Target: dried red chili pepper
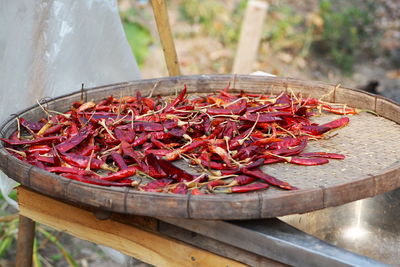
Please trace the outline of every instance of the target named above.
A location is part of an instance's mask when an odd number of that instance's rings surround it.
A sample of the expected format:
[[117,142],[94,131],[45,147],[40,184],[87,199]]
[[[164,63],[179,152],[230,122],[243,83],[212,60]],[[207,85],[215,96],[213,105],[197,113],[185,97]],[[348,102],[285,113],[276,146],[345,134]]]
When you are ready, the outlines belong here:
[[97,145],[91,145],[84,147],[80,152],[80,154],[84,156],[88,156],[91,155],[92,152],[97,152],[101,150],[101,148]]
[[330,112],[336,114],[343,115],[358,114],[359,112],[359,110],[353,108],[345,107],[337,107],[339,108],[332,107],[329,105],[325,105],[327,104],[323,105],[322,106],[322,110]]
[[263,165],[264,161],[263,159],[258,159],[256,160],[255,160],[249,164],[242,168],[243,170],[243,168],[250,169],[259,167]]
[[136,122],[132,123],[133,129],[137,132],[141,132],[145,131],[146,132],[150,132],[163,131],[164,129],[163,125],[159,124],[160,123],[151,122],[139,121],[141,122]]
[[339,128],[345,126],[349,123],[350,119],[347,117],[343,117],[335,120],[321,125],[323,127],[327,127],[331,129],[331,130],[334,129]]
[[94,101],[91,101],[84,103],[77,108],[77,112],[81,112],[92,108],[96,106],[96,103],[92,102]]
[[66,173],[61,174],[61,175],[67,178],[81,182],[91,184],[105,186],[132,186],[132,183],[128,182],[123,182],[125,183],[120,182],[104,181],[106,180],[97,179],[92,177],[84,176],[76,174]]
[[143,191],[152,192],[158,192],[163,191],[163,188],[171,184],[174,180],[166,178],[162,178],[164,179],[160,179],[152,181],[144,185],[139,186],[139,189]]
[[264,160],[264,164],[266,165],[268,164],[272,164],[276,163],[285,162],[285,160],[281,158],[268,158]]
[[289,157],[289,158],[288,162],[291,163],[295,164],[300,165],[308,166],[321,165],[329,163],[329,160],[325,158],[312,158],[294,157]]
[[144,149],[144,153],[147,155],[148,154],[154,154],[155,156],[162,157],[166,156],[167,154],[171,152],[171,150],[169,149]]
[[303,138],[297,146],[292,148],[284,147],[273,151],[273,154],[279,155],[288,156],[296,155],[302,152],[305,148],[308,142],[308,140],[307,138]]
[[[268,144],[275,143],[273,144],[277,144],[277,143],[282,141],[282,139],[274,137],[267,137],[269,138],[265,138],[259,139],[255,141],[254,141],[253,145],[256,146],[264,146]],[[272,149],[274,148],[269,147]]]
[[207,183],[207,188],[209,191],[213,191],[215,187],[225,185],[225,182],[223,180],[219,179],[218,180],[214,180]]
[[222,148],[217,146],[209,145],[209,149],[211,153],[214,153],[221,157],[221,158],[225,163],[227,166],[231,166],[231,160],[228,153],[225,149]]
[[303,106],[301,106],[297,108],[295,112],[295,115],[300,116],[307,116],[307,107]]
[[125,141],[129,143],[131,143],[135,140],[136,134],[136,132],[132,129],[123,130],[117,127],[114,131],[115,137],[120,141]]
[[135,167],[129,167],[127,168],[114,173],[104,177],[99,178],[102,180],[111,181],[116,181],[132,176],[136,174],[137,168]]
[[231,168],[224,163],[217,162],[209,160],[208,161],[201,159],[201,164],[205,167],[209,169],[222,170],[227,170]]
[[64,138],[63,136],[49,136],[47,137],[42,137],[31,140],[15,140],[3,138],[0,138],[0,140],[10,145],[17,145],[15,146],[24,145],[30,145],[45,144],[58,143],[65,139]]
[[242,149],[236,154],[231,158],[238,159],[240,159],[249,158],[256,153],[256,152],[261,150],[261,147],[259,146],[254,145],[250,145]]
[[42,135],[44,136],[48,136],[49,135],[58,133],[63,129],[64,125],[60,124],[58,124],[53,126],[52,126],[45,131]]
[[342,154],[335,153],[321,152],[309,152],[307,153],[303,152],[298,155],[301,157],[312,157],[323,158],[336,159],[341,160],[345,159],[345,156]]
[[243,193],[252,192],[258,190],[265,189],[269,187],[269,185],[265,183],[252,183],[254,184],[244,185],[234,186],[232,187],[220,189],[215,191],[215,192],[220,193]]
[[70,150],[78,145],[85,140],[91,134],[93,134],[93,129],[91,125],[84,127],[83,128],[79,130],[78,134],[57,145],[56,146],[57,150],[61,152],[66,152]]
[[273,103],[267,103],[269,104],[259,105],[261,106],[251,107],[247,108],[247,112],[250,113],[254,113],[264,111],[269,107],[273,105]]
[[243,105],[237,108],[207,108],[207,114],[212,115],[241,115],[245,113],[247,109],[247,105]]
[[9,137],[8,139],[11,140],[20,140],[20,133],[17,129],[17,131],[13,132]]
[[171,103],[167,105],[164,111],[166,113],[173,111],[173,110],[179,103],[183,101],[186,95],[187,88],[185,84],[183,89],[177,98],[174,99]]
[[39,153],[35,153],[29,156],[39,161],[50,164],[55,164],[56,162],[55,158],[52,156],[48,156],[40,155]]
[[149,136],[147,134],[143,133],[142,135],[138,136],[132,144],[132,148],[133,147],[139,146],[143,144],[148,140]]
[[159,160],[157,158],[154,154],[148,154],[143,158],[144,164],[143,164],[139,166],[143,169],[142,171],[148,175],[154,178],[164,178],[168,177],[168,174],[165,172],[160,164]]
[[88,171],[80,169],[68,167],[59,166],[56,166],[52,167],[47,167],[44,169],[50,172],[57,173],[67,173],[81,175],[83,176],[88,174]]
[[282,118],[281,118],[277,116],[270,115],[269,113],[263,114],[258,113],[256,114],[249,114],[249,113],[242,116],[241,115],[240,120],[248,121],[252,122],[267,123],[271,122],[282,121]]
[[27,162],[30,163],[32,165],[38,166],[37,167],[42,169],[46,169],[46,165],[42,162],[36,159],[35,160],[29,161]]
[[[275,96],[242,92],[237,95],[228,91],[229,87],[206,96],[192,99],[186,97],[186,85],[176,98],[164,102],[160,97],[153,99],[141,96],[140,91],[134,96],[125,96],[120,98],[108,97],[98,103],[90,102],[75,102],[71,110],[62,115],[48,114],[47,118],[34,122],[28,122],[22,118],[17,121],[26,131],[16,131],[7,139],[2,139],[11,153],[22,160],[42,168],[73,177],[77,180],[92,183],[100,183],[89,179],[117,180],[124,184],[138,184],[126,178],[136,173],[158,179],[138,187],[140,191],[203,194],[205,184],[210,192],[216,188],[228,187],[230,192],[252,191],[258,189],[256,182],[261,179],[272,185],[290,190],[296,188],[265,173],[259,169],[262,165],[283,162],[304,165],[318,165],[328,163],[328,159],[344,159],[344,155],[324,152],[303,152],[311,137],[322,138],[325,133],[349,124],[349,118],[345,117],[320,125],[311,122],[310,117],[316,112],[322,110],[338,114],[356,114],[358,110],[344,106],[340,108],[333,107],[315,98],[305,98],[286,93]],[[239,176],[225,180],[202,182],[189,173],[169,162],[182,157],[181,156],[215,177],[234,174]],[[117,172],[101,178],[93,171],[100,168],[111,169]],[[114,169],[103,160],[119,167]],[[65,162],[74,167],[65,167]],[[258,187],[267,187],[266,183]]]
[[183,183],[179,183],[171,192],[171,193],[178,194],[186,194],[188,193],[188,189],[186,185]]
[[191,190],[190,189],[190,193],[193,195],[203,195],[205,194],[198,189],[199,188],[195,188]]
[[131,157],[134,161],[135,160],[139,165],[143,157],[140,154],[140,153],[134,150],[133,149],[133,144],[131,145],[125,141],[122,141],[120,145],[122,152],[123,155]]
[[300,138],[286,137],[284,137],[281,141],[277,141],[273,143],[270,144],[268,148],[273,150],[278,149],[292,147],[296,146],[300,144],[301,140]]
[[34,146],[29,146],[27,150],[30,153],[35,153],[44,154],[49,152],[53,149],[50,146],[46,145],[32,145]]
[[256,178],[250,176],[244,175],[238,175],[240,176],[236,176],[233,180],[228,186],[230,187],[233,186],[242,185],[246,185],[251,183],[257,180]]
[[121,171],[122,170],[129,168],[128,167],[123,158],[120,154],[116,152],[112,152],[110,155],[113,160]]
[[310,134],[315,135],[321,135],[325,133],[334,129],[339,128],[345,126],[349,123],[349,118],[347,117],[343,117],[336,120],[320,125],[306,125],[302,126],[302,130]]
[[246,169],[242,169],[243,173],[250,176],[266,181],[269,184],[280,187],[280,188],[288,190],[294,190],[299,189],[295,187],[286,182],[280,180],[274,177],[263,172],[259,169],[251,169],[253,170]]
[[169,130],[167,131],[169,132],[160,132],[152,133],[153,137],[157,139],[165,139],[173,137],[182,137],[185,133],[186,132],[184,129],[175,127]]
[[331,130],[329,127],[327,127],[320,125],[302,125],[301,128],[302,131],[306,133],[311,135],[318,136],[323,134]]
[[167,149],[168,151],[169,147],[167,145],[160,141],[156,139],[152,136],[151,136],[150,140],[153,145],[160,149]]
[[23,118],[19,118],[19,122],[22,126],[26,128],[30,131],[37,132],[45,125],[45,123],[39,122],[29,122]]
[[193,175],[192,175],[181,169],[177,167],[170,162],[166,160],[160,159],[158,159],[158,163],[165,172],[166,173],[168,174],[168,177],[178,181],[191,181],[194,179]]
[[199,147],[203,147],[203,146],[207,145],[207,141],[202,140],[200,141],[193,141],[192,143],[185,146],[181,148],[175,150],[167,154],[164,158],[167,160],[172,161],[178,158],[180,154],[189,152]]
[[103,169],[108,170],[112,169],[112,168],[102,161],[98,159],[80,155],[72,153],[62,153],[60,152],[59,154],[62,160],[71,165],[75,166],[79,168],[87,168],[87,167],[90,161],[90,169]]

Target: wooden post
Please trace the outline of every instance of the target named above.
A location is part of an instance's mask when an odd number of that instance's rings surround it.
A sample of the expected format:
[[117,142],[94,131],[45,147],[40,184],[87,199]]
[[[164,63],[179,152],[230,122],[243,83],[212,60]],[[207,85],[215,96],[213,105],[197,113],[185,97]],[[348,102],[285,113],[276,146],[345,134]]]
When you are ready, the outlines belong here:
[[244,17],[238,46],[234,62],[233,73],[238,74],[249,74],[252,70],[253,65],[255,61],[258,50],[262,32],[262,28],[264,21],[268,5],[265,1],[255,0],[249,0]]
[[16,263],[16,267],[32,267],[32,261],[33,245],[35,234],[35,222],[27,217],[20,215],[19,218],[19,222],[17,246]]
[[151,0],[152,7],[158,30],[161,43],[163,50],[166,63],[168,71],[170,76],[177,76],[181,75],[178,59],[175,47],[169,22],[168,14],[166,5],[165,0]]

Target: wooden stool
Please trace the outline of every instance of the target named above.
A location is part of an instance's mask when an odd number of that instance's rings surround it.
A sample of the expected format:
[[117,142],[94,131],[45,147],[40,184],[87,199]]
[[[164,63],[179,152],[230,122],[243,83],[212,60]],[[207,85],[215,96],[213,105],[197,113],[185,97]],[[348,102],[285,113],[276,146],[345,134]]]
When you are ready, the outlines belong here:
[[[279,263],[221,243],[197,239],[197,245],[194,246],[167,236],[161,233],[159,225],[160,221],[154,218],[98,211],[76,206],[42,195],[21,185],[18,189],[18,201],[20,208],[20,218],[17,251],[17,267],[30,267],[32,263],[33,242],[36,222],[49,226],[57,230],[62,231],[84,240],[111,247],[125,254],[150,264],[158,266],[246,266],[242,263],[228,257],[239,257],[247,264],[256,265],[280,265]],[[225,255],[221,256],[205,249],[218,247]]]

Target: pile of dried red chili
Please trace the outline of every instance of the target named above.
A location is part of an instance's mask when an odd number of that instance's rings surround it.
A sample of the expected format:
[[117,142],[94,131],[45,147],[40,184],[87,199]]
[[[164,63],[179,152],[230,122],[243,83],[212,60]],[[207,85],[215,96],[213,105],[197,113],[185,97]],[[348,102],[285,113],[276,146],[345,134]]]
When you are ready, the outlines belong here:
[[[292,190],[297,188],[260,170],[260,166],[281,162],[303,165],[318,165],[328,163],[330,159],[344,159],[344,155],[324,152],[302,152],[310,140],[323,138],[325,133],[346,125],[350,120],[345,117],[320,125],[310,122],[311,117],[324,111],[344,115],[357,113],[357,110],[344,105],[334,106],[314,98],[303,98],[294,94],[282,93],[277,96],[272,96],[242,92],[237,94],[230,93],[228,88],[206,96],[187,97],[186,86],[176,98],[167,100],[160,97],[151,98],[140,95],[123,97],[118,99],[111,96],[96,103],[91,101],[74,103],[68,112],[60,113],[44,109],[48,116],[36,122],[29,122],[22,118],[17,119],[19,128],[7,139],[1,139],[10,153],[21,160],[46,170],[77,181],[106,186],[132,186],[142,191],[187,194],[232,193],[247,192],[267,188],[272,185],[287,190]],[[189,166],[193,168],[193,172],[184,170],[171,162],[182,160]]]

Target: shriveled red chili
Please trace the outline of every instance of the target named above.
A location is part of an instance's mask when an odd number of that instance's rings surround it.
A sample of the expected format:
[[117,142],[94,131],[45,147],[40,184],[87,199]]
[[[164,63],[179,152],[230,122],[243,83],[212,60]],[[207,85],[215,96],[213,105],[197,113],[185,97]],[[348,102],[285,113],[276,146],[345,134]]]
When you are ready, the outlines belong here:
[[[274,186],[286,190],[294,190],[298,188],[261,171],[263,165],[279,163],[308,166],[326,164],[332,159],[344,160],[345,156],[339,153],[321,152],[307,152],[307,146],[314,139],[322,139],[326,133],[347,125],[350,121],[349,117],[342,117],[323,124],[318,124],[311,121],[312,116],[323,111],[341,115],[356,114],[361,110],[338,104],[328,104],[315,98],[305,98],[284,92],[276,96],[243,92],[237,94],[229,91],[229,86],[208,95],[192,98],[187,95],[186,85],[176,98],[165,100],[158,96],[154,98],[145,97],[139,92],[134,96],[126,96],[119,98],[110,96],[96,103],[92,101],[73,103],[71,109],[63,114],[50,114],[36,122],[27,121],[23,117],[18,119],[18,129],[8,138],[0,138],[9,152],[20,160],[68,178],[86,183],[108,186],[133,186],[142,191],[200,195],[200,194],[249,192]],[[194,169],[193,173],[185,170],[174,162],[178,160],[183,160]]]

